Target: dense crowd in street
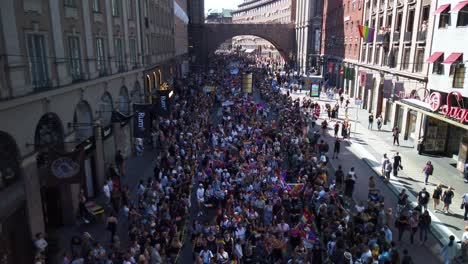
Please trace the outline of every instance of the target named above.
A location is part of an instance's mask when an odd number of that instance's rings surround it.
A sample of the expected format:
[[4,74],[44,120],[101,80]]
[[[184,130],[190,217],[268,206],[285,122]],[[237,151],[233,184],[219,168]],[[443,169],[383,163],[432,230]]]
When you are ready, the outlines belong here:
[[[192,74],[174,101],[171,113],[168,117],[159,117],[153,121],[153,144],[157,150],[154,168],[154,177],[140,180],[135,194],[123,185],[118,204],[110,196],[108,201],[113,207],[106,222],[111,246],[103,246],[86,233],[78,239],[71,251],[64,255],[62,264],[85,264],[136,263],[142,264],[175,263],[186,240],[191,240],[194,263],[338,263],[413,263],[409,254],[401,245],[401,240],[425,244],[432,219],[426,211],[429,193],[422,194],[421,205],[413,210],[406,208],[395,212],[386,205],[376,186],[374,177],[369,177],[368,187],[369,199],[367,203],[355,204],[353,198],[357,178],[369,176],[359,174],[359,169],[339,167],[335,172],[329,165],[329,157],[339,159],[340,145],[349,135],[350,123],[337,121],[338,111],[346,111],[347,103],[326,106],[310,100],[292,100],[290,96],[271,88],[272,78],[281,78],[292,84],[292,77],[276,75],[264,69],[250,68],[248,59],[231,56],[213,57],[208,73]],[[241,74],[231,74],[232,66],[241,72],[254,72],[254,89],[257,96],[243,93]],[[117,226],[122,226],[128,230],[130,245],[122,245],[117,234]],[[334,146],[330,147],[324,137],[333,137],[327,133],[329,126],[334,121]],[[121,187],[109,180],[109,194]],[[399,204],[406,204],[407,195],[403,192],[399,197]],[[321,108],[328,113],[328,117],[319,122]],[[190,207],[196,208],[195,215],[190,215]],[[204,90],[205,85],[213,86],[214,90]],[[449,247],[445,254],[453,254]],[[394,235],[392,230],[397,230],[399,235]]]

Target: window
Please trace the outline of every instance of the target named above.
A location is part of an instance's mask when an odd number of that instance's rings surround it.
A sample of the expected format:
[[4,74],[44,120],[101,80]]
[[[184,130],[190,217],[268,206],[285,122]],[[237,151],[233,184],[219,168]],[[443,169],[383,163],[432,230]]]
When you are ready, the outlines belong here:
[[72,7],[76,7],[76,3],[75,0],[64,0],[64,6]]
[[115,38],[115,52],[116,64],[119,72],[122,72],[124,69],[124,65],[123,50],[122,39],[117,38],[116,40]]
[[415,64],[414,69],[415,72],[421,72],[423,68],[424,56],[424,52],[425,52],[424,48],[418,48],[416,52]]
[[395,27],[395,31],[398,32],[400,31],[402,22],[403,13],[401,12],[400,11],[397,15],[397,19]]
[[405,31],[409,32],[412,32],[413,30],[414,18],[415,12],[414,8],[412,9],[410,9],[408,15],[407,26],[407,30]]
[[463,63],[459,63],[455,65],[454,64],[454,69],[453,84],[453,88],[463,88],[464,86],[465,72],[465,68]]
[[409,47],[405,47],[404,50],[402,64],[402,68],[403,70],[407,70],[409,67],[410,53],[410,49]]
[[106,65],[104,47],[104,39],[102,38],[96,38],[96,63],[97,69],[98,71],[101,75],[106,73]]
[[100,12],[100,0],[93,0],[93,12]]
[[450,14],[448,8],[447,9],[440,13],[439,18],[439,28],[447,28],[450,24]]
[[129,39],[129,43],[130,61],[131,65],[136,66],[137,62],[136,45],[136,40],[134,39]]
[[444,56],[440,56],[438,60],[436,60],[433,64],[433,74],[442,75],[444,74],[444,64],[442,64],[443,60],[444,60]]
[[465,7],[458,11],[457,22],[457,27],[463,27],[468,26],[468,5],[465,5]]
[[136,2],[132,0],[127,0],[128,6],[128,18],[133,20],[134,18],[135,20],[135,6]]
[[70,55],[69,61],[70,73],[74,81],[79,80],[80,80],[82,76],[81,67],[81,58],[80,41],[79,37],[75,36],[72,36],[68,38],[69,46],[69,57]]
[[112,0],[112,15],[115,16],[119,16],[119,1],[117,0]]
[[32,83],[36,87],[44,87],[49,84],[48,73],[48,64],[47,60],[46,51],[45,39],[43,35],[32,34],[27,36],[28,46],[28,51]]

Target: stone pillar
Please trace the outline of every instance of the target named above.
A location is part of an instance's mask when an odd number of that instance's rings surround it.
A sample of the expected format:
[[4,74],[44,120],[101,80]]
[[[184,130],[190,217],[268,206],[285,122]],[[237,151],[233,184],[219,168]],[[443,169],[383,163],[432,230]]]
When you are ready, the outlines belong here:
[[422,113],[418,111],[417,114],[415,132],[415,147],[417,143],[417,142],[423,133],[423,117],[424,117]]
[[85,32],[84,37],[86,49],[85,48],[88,60],[87,65],[88,63],[88,71],[90,71],[86,74],[92,78],[96,78],[98,76],[98,72],[96,70],[96,66],[94,48],[94,41],[92,33],[91,23],[91,19],[90,14],[92,14],[90,11],[89,4],[89,0],[82,0],[83,7],[82,8],[83,14],[84,30]]
[[[128,17],[128,9],[127,7],[128,1],[122,1],[123,5],[122,9],[123,25],[123,33],[124,39],[123,37],[124,53],[124,61],[129,69],[133,66],[130,62],[129,38],[128,27],[129,22]],[[137,2],[131,1],[130,0],[130,4],[134,4]]]
[[[117,68],[115,60],[114,39],[113,22],[112,9],[111,0],[105,0],[106,20],[107,27],[108,53],[109,64],[110,74],[116,73],[117,72]],[[127,7],[122,7],[125,8]]]
[[98,190],[99,190],[101,186],[103,186],[106,181],[105,173],[104,160],[103,144],[102,137],[102,127],[99,125],[94,126],[95,149],[94,157],[95,161],[96,179]]
[[408,117],[409,111],[407,107],[404,107],[403,110],[403,115],[402,126],[403,127],[399,128],[401,133],[400,134],[400,139],[406,140],[408,137],[407,133],[409,132],[407,131],[408,125]]
[[[15,0],[2,0],[0,3],[0,16],[2,19],[2,27],[3,35],[6,40],[4,43],[5,54],[18,55],[23,54],[20,49],[18,32],[15,13],[19,13],[15,9]],[[9,74],[10,85],[13,87],[11,96],[23,95],[31,91],[26,90],[25,73],[27,69],[22,56],[6,56],[7,66],[7,71]],[[23,34],[20,38],[24,38]]]
[[28,214],[29,226],[32,236],[38,232],[45,233],[45,226],[43,213],[42,208],[42,201],[39,178],[39,172],[38,174],[36,155],[32,155],[23,160],[22,165],[22,171],[24,182],[24,186],[26,198],[27,210]]
[[49,0],[49,5],[51,21],[53,38],[54,42],[53,44],[56,60],[55,58],[55,62],[57,70],[58,80],[58,85],[60,86],[71,82],[71,77],[68,73],[65,57],[64,42],[67,43],[64,39],[60,14],[61,14],[60,10],[63,6],[62,2],[58,0]]

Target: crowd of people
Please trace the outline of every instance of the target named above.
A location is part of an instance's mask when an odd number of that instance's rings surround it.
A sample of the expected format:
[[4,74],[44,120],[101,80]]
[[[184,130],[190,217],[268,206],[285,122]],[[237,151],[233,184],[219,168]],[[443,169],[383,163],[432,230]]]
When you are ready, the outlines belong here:
[[[319,133],[320,127],[315,125],[325,107],[310,100],[293,100],[289,95],[270,88],[274,74],[265,69],[248,68],[249,62],[242,58],[230,55],[212,58],[209,73],[193,74],[185,83],[185,89],[176,95],[170,116],[156,118],[153,123],[156,154],[153,177],[141,180],[133,194],[126,185],[122,187],[120,202],[115,203],[109,198],[112,209],[106,222],[111,246],[106,248],[87,232],[75,240],[71,252],[64,255],[62,264],[109,264],[113,263],[138,264],[180,263],[180,253],[184,245],[192,245],[190,263],[235,263],[239,264],[258,263],[389,263],[394,264],[413,263],[407,250],[396,246],[408,230],[410,234],[410,242],[414,243],[418,230],[421,243],[426,242],[431,220],[424,207],[412,211],[404,209],[396,215],[379,194],[372,176],[369,181],[369,202],[354,205],[353,196],[357,177],[363,177],[354,168],[333,170],[328,164],[329,158],[328,133]],[[232,74],[229,64],[238,68],[240,73],[249,71],[254,73],[254,94],[244,94],[241,74]],[[129,237],[129,245],[122,245],[116,228],[123,225]],[[338,158],[341,139],[336,130],[332,158]],[[343,124],[341,137],[346,138],[349,134]],[[208,83],[216,89],[208,90],[202,88]],[[120,188],[109,181],[108,189]],[[124,169],[119,157],[118,172]],[[395,228],[399,233],[397,239],[392,235]],[[195,208],[195,215],[191,214],[191,208]]]

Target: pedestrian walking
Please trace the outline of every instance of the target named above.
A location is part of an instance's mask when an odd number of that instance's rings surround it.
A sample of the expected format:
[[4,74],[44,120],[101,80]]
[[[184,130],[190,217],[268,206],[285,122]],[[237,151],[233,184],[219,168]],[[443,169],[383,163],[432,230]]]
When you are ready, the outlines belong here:
[[118,221],[114,213],[111,213],[109,217],[107,219],[106,223],[107,229],[111,234],[111,243],[114,243],[114,237],[117,231],[117,227]]
[[377,126],[379,131],[381,130],[383,123],[382,117],[380,114],[377,119]]
[[406,211],[400,214],[395,222],[395,227],[397,228],[398,232],[398,240],[400,243],[402,238],[404,234],[404,233],[409,227],[409,219]]
[[393,158],[393,174],[396,178],[398,175],[398,171],[401,169],[403,169],[403,166],[401,164],[402,162],[401,157],[398,152],[397,151]]
[[427,236],[430,229],[431,221],[431,217],[429,213],[429,211],[425,210],[420,216],[420,217],[419,221],[420,241],[423,246],[427,240]]
[[115,156],[115,163],[116,165],[120,176],[124,176],[125,175],[124,168],[124,158],[122,152],[121,154],[121,150],[118,150]]
[[386,153],[383,154],[382,162],[381,173],[384,178],[385,176],[385,170],[388,163],[390,163],[390,160],[388,158]]
[[444,205],[442,211],[448,214],[450,213],[449,209],[452,202],[452,200],[454,196],[453,188],[451,187],[449,187],[443,194],[442,199],[444,203]]
[[385,177],[387,182],[389,182],[390,178],[390,175],[393,167],[392,166],[391,162],[389,161],[388,161],[385,166]]
[[417,232],[419,225],[419,213],[416,211],[412,211],[409,221],[410,229],[410,243],[413,244],[414,242],[414,237]]
[[343,189],[344,179],[344,173],[340,164],[335,172],[335,181],[337,185],[338,185],[341,190]]
[[464,231],[461,237],[461,249],[462,253],[461,255],[464,262],[465,264],[468,260],[468,226],[465,226]]
[[425,179],[425,185],[427,185],[428,184],[429,176],[433,175],[434,168],[431,162],[432,161],[428,161],[422,171],[424,175]]
[[341,144],[339,139],[337,138],[335,141],[334,146],[334,150],[332,159],[334,159],[336,156],[336,159],[339,159],[338,156],[340,152],[340,144]]
[[392,133],[393,137],[393,145],[397,144],[399,147],[399,136],[400,132],[398,126],[395,126],[393,129]]
[[461,209],[464,209],[464,221],[468,221],[468,192],[466,193],[462,196],[463,201],[462,199]]
[[425,187],[423,187],[423,188],[418,194],[417,198],[418,204],[422,209],[427,210],[427,206],[430,198],[430,194],[427,191]]
[[339,127],[340,127],[339,122],[336,122],[334,126],[334,134],[335,138],[338,137]]
[[202,183],[200,183],[196,193],[198,205],[199,210],[198,215],[199,216],[203,215],[204,202],[205,198],[205,190]]
[[464,166],[464,182],[467,183],[468,183],[468,161],[467,161]]
[[437,189],[434,189],[432,197],[433,199],[434,211],[436,211],[439,204],[440,204],[440,200],[442,195],[443,190],[442,189],[442,184],[440,184],[435,188]]
[[368,129],[372,130],[373,128],[374,116],[372,112],[371,112],[369,116],[368,117]]
[[455,238],[452,234],[449,238],[449,242],[442,248],[441,255],[444,261],[444,264],[449,264],[453,263],[454,258],[457,256],[457,248],[455,244]]
[[351,198],[352,198],[354,190],[355,181],[352,176],[348,174],[347,179],[345,181],[345,188],[344,192],[346,197]]

